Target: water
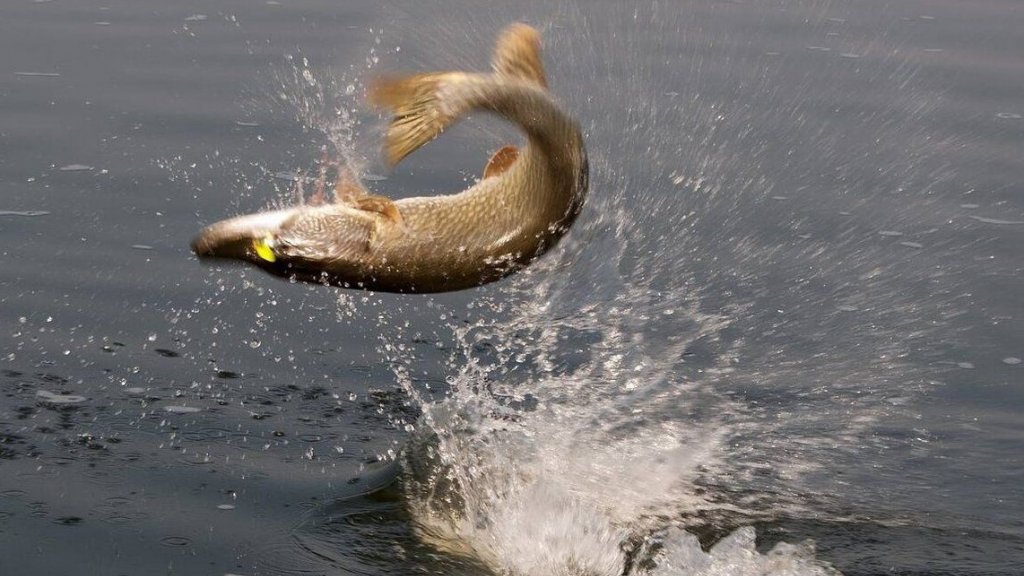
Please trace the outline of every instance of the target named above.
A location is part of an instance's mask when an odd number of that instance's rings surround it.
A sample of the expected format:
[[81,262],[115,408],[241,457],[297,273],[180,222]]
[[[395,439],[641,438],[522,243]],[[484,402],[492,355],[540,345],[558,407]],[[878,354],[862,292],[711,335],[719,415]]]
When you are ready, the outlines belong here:
[[[430,8],[399,4],[302,2],[166,5],[143,2],[68,3],[8,2],[0,19],[0,258],[0,383],[0,573],[51,574],[71,572],[200,574],[587,573],[598,574],[818,574],[833,566],[845,574],[1019,574],[1024,564],[1020,296],[1024,233],[1020,159],[1024,134],[1019,98],[1024,11],[1013,2],[705,2],[536,4],[482,11],[457,1]],[[358,102],[364,80],[375,71],[481,68],[497,29],[520,18],[542,28],[551,85],[584,126],[592,162],[591,195],[581,219],[558,248],[524,273],[483,289],[428,298],[356,293],[289,284],[245,268],[203,268],[187,254],[187,241],[202,223],[292,200],[294,180],[313,174],[322,148],[343,153],[375,191],[396,196],[461,189],[514,133],[495,121],[474,117],[387,174],[375,155],[382,122]]]

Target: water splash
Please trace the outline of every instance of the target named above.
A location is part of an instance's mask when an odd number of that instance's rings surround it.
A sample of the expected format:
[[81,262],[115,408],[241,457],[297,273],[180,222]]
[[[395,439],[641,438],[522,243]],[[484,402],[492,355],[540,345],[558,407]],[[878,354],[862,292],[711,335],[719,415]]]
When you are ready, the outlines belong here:
[[759,554],[755,548],[754,528],[746,527],[737,530],[717,543],[706,552],[702,550],[695,536],[677,528],[670,529],[651,540],[662,548],[652,555],[653,569],[639,569],[640,574],[660,575],[713,576],[752,576],[765,574],[823,576],[837,576],[838,572],[816,560],[813,543],[807,542],[796,545],[780,543],[764,554]]
[[[504,573],[619,574],[633,566],[634,573],[829,573],[808,547],[780,546],[764,557],[754,550],[752,529],[741,529],[706,554],[684,533],[666,525],[698,526],[717,513],[724,527],[746,519],[827,515],[839,520],[850,506],[876,510],[875,495],[845,483],[838,497],[835,478],[860,471],[908,441],[886,427],[915,417],[907,403],[935,384],[927,360],[940,352],[936,340],[954,338],[953,321],[959,314],[956,273],[939,265],[942,255],[892,251],[887,230],[950,248],[956,240],[931,235],[950,213],[941,193],[955,182],[949,171],[930,162],[929,153],[950,143],[919,126],[939,101],[927,86],[914,88],[915,69],[901,60],[895,34],[848,30],[833,55],[851,69],[829,61],[810,67],[786,54],[806,48],[811,37],[848,22],[826,3],[793,3],[785,11],[754,10],[751,21],[796,29],[793,44],[734,34],[714,7],[692,2],[682,13],[656,3],[597,18],[576,5],[544,26],[552,83],[584,121],[592,160],[592,195],[576,229],[558,249],[518,277],[480,293],[452,329],[457,347],[446,366],[449,393],[438,403],[409,377],[413,357],[387,353],[400,382],[424,409],[419,440],[406,451],[410,503],[423,538],[448,551],[474,555]],[[861,82],[879,82],[886,101],[850,102]],[[641,541],[658,532],[668,544],[643,569]],[[677,41],[679,75],[664,75],[666,51],[654,38]],[[432,37],[434,45],[458,47],[467,31],[460,27]]]
[[[417,306],[363,295],[342,297],[336,315],[348,325],[376,324],[385,335],[379,351],[423,414],[418,422],[396,413],[391,424],[417,429],[405,453],[407,500],[419,538],[441,550],[481,560],[501,573],[623,574],[827,573],[808,546],[781,546],[763,556],[744,527],[706,553],[685,530],[712,524],[722,531],[761,519],[823,516],[841,520],[848,509],[878,512],[877,495],[849,480],[912,443],[894,423],[914,418],[907,405],[935,384],[927,365],[938,353],[936,334],[949,341],[960,310],[957,275],[971,271],[941,264],[963,246],[945,224],[953,212],[944,195],[955,182],[949,170],[931,161],[929,152],[952,143],[922,127],[939,99],[926,87],[914,88],[915,69],[902,61],[890,34],[848,29],[833,50],[819,50],[818,35],[849,24],[826,2],[792,2],[783,10],[754,7],[747,22],[795,32],[789,40],[737,34],[726,8],[693,1],[682,12],[655,2],[643,8],[569,6],[543,23],[552,86],[584,124],[592,162],[591,197],[573,233],[538,263],[513,278],[474,293],[470,303],[442,296],[429,300],[430,323],[449,322],[450,334],[438,338],[444,360],[417,351],[404,316]],[[297,55],[278,77],[276,100],[348,162],[357,165],[374,146],[357,142],[359,85],[344,74],[324,73]],[[483,68],[479,53],[495,31],[517,15],[490,14],[486,22],[465,21],[439,33],[408,30],[410,44],[438,48],[416,68]],[[849,98],[863,82],[874,83],[879,100],[861,103]],[[442,374],[443,393],[414,374]],[[482,131],[497,146],[504,131]],[[809,67],[806,50],[825,59]]]

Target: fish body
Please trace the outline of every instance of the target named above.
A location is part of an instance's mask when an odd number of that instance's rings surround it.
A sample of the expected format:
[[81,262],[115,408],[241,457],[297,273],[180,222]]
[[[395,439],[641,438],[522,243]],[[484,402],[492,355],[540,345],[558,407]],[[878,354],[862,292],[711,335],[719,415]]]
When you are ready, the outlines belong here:
[[353,178],[338,178],[334,204],[307,205],[232,218],[207,227],[192,242],[192,250],[201,257],[246,260],[276,275],[345,287],[392,292],[440,292],[464,289],[498,280],[529,264],[550,248],[566,233],[581,209],[588,187],[587,157],[580,128],[549,94],[540,57],[538,32],[525,24],[515,24],[503,31],[496,46],[492,73],[449,72],[380,79],[369,90],[370,101],[394,112],[383,146],[388,163],[395,164],[472,111],[489,111],[519,126],[527,137],[523,148],[505,147],[493,156],[480,182],[457,194],[394,200],[368,194]]

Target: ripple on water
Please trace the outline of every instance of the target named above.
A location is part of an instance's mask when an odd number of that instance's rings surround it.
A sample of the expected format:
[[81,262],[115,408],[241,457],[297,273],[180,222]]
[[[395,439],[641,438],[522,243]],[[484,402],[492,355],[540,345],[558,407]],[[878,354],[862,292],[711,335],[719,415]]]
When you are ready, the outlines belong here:
[[210,466],[214,463],[211,457],[208,453],[201,453],[189,452],[178,457],[175,461],[192,466]]
[[160,539],[161,545],[172,547],[187,547],[192,545],[192,541],[190,538],[182,536],[168,536]]
[[48,516],[49,512],[49,506],[44,502],[38,501],[34,501],[27,504],[26,507],[29,511],[30,516],[40,518]]
[[122,483],[124,480],[118,473],[119,470],[108,467],[90,467],[80,473],[91,483],[106,486],[114,486]]
[[107,498],[101,503],[93,508],[92,512],[99,517],[101,521],[108,524],[121,525],[142,520],[148,518],[149,514],[138,509],[136,499],[123,496],[113,496]]
[[56,478],[61,475],[61,471],[58,466],[42,465],[30,471],[25,471],[17,473],[18,478],[29,479],[30,482],[31,479],[46,478]]
[[230,436],[232,432],[228,430],[219,428],[202,428],[204,429],[192,430],[188,430],[181,433],[181,437],[188,440],[201,442],[206,441],[220,439]]

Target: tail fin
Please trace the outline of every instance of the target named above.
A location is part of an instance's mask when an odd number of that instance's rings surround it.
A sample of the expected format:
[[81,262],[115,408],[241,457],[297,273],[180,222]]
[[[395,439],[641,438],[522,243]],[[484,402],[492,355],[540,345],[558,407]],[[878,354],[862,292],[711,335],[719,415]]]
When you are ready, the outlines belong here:
[[529,25],[522,23],[516,23],[507,27],[500,35],[497,41],[492,61],[492,68],[498,76],[517,79],[533,83],[547,89],[547,82],[541,57],[540,49],[541,45],[539,32]]
[[[394,116],[386,134],[384,148],[386,160],[391,165],[395,165],[408,155],[437,136],[462,116],[471,104],[468,98],[458,96],[454,87],[478,82],[482,75],[454,72],[380,78],[372,83],[368,92],[370,104],[391,110]],[[540,56],[540,35],[535,29],[525,24],[517,23],[506,28],[499,36],[492,61],[495,77],[521,81],[546,88],[546,79]]]

